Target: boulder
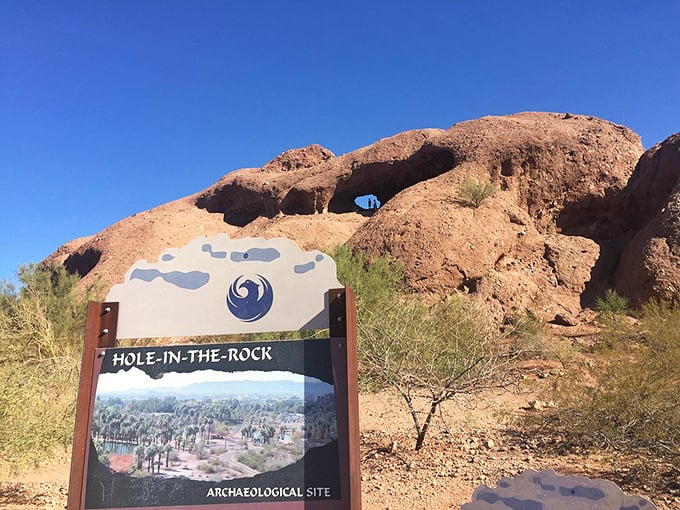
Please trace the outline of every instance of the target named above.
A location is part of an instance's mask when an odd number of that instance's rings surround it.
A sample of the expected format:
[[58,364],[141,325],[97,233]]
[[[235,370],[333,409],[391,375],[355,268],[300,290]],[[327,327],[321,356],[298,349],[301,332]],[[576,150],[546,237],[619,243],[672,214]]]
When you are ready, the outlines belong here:
[[638,305],[651,298],[674,300],[680,299],[680,132],[651,148],[640,158],[626,191],[628,208],[627,217],[634,235],[623,251],[616,273],[616,290],[630,300],[631,304]]
[[[426,144],[428,153],[448,152],[455,164],[451,170],[405,189],[384,205],[349,241],[353,246],[374,256],[387,255],[405,264],[408,283],[415,291],[440,295],[455,292],[464,292],[486,302],[499,317],[520,313],[528,307],[550,320],[558,314],[576,316],[589,297],[587,291],[593,278],[612,274],[617,258],[608,256],[606,269],[598,266],[601,256],[598,243],[612,235],[618,216],[613,214],[636,162],[643,150],[638,137],[628,129],[596,118],[531,112],[501,117],[488,117],[455,125]],[[497,190],[475,209],[459,199],[466,178],[493,183]]]

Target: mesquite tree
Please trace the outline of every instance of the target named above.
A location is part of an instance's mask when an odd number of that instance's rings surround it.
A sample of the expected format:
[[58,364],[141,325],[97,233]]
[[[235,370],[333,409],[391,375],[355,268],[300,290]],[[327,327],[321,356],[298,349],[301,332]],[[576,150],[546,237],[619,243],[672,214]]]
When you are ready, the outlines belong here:
[[464,394],[468,395],[487,389],[507,386],[513,382],[513,363],[519,353],[484,312],[482,308],[456,295],[427,307],[418,297],[398,292],[403,272],[400,267],[382,258],[369,262],[360,254],[353,254],[343,246],[333,252],[340,280],[354,288],[357,293],[360,381],[369,388],[393,387],[402,398],[412,418],[416,434],[415,450],[421,450],[432,421],[442,403]]
[[459,395],[469,395],[486,389],[506,386],[512,382],[512,365],[515,355],[490,321],[476,307],[468,305],[458,298],[451,298],[428,309],[414,300],[394,301],[385,309],[368,312],[359,323],[360,337],[360,356],[364,380],[376,386],[392,386],[403,399],[412,418],[416,433],[415,449],[419,450],[423,445],[431,423],[442,403],[453,399]]

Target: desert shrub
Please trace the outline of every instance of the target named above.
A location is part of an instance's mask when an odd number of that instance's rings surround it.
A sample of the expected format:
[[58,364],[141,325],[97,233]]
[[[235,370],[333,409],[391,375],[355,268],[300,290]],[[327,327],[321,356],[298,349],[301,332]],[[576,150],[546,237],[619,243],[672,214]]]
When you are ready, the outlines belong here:
[[597,350],[591,363],[574,369],[558,383],[553,397],[558,406],[547,414],[544,425],[564,436],[568,443],[579,445],[594,445],[630,451],[642,448],[660,455],[678,455],[680,444],[680,408],[677,404],[677,391],[680,386],[680,308],[659,302],[650,302],[641,309],[641,321],[624,339],[609,344],[608,348]]
[[258,451],[250,451],[237,455],[237,460],[241,463],[259,472],[266,472],[279,470],[290,463],[291,457],[274,446],[268,445]]
[[628,315],[630,311],[628,307],[628,300],[612,289],[608,289],[604,294],[596,299],[594,308],[597,312],[597,320],[605,333],[602,337],[601,347],[609,348],[613,344],[623,341],[632,333],[628,319]]
[[597,311],[597,321],[602,328],[602,332],[598,346],[599,349],[609,349],[622,342],[626,343],[626,340],[635,334],[632,328],[632,324],[627,316],[631,313],[628,307],[628,300],[612,289],[608,289],[602,296],[597,298],[594,309]]
[[463,394],[470,394],[491,387],[503,386],[507,381],[514,356],[508,342],[501,341],[496,327],[481,309],[455,296],[427,307],[419,298],[398,292],[403,276],[402,268],[380,257],[369,263],[362,254],[352,254],[348,249],[337,249],[333,254],[337,262],[339,279],[356,290],[357,296],[360,384],[364,389],[394,388],[402,398],[411,416],[416,434],[415,450],[423,446],[429,427],[441,404]]
[[469,206],[477,209],[484,201],[495,193],[496,187],[491,182],[478,180],[466,175],[464,181],[458,186],[458,197],[460,201]]
[[0,341],[3,346],[0,356],[0,455],[13,471],[19,471],[44,461],[59,447],[71,445],[81,354],[81,345],[85,322],[87,294],[78,293],[76,288],[77,278],[68,274],[63,268],[30,265],[19,270],[19,289],[7,284],[0,285]]
[[602,314],[626,314],[628,311],[628,299],[620,295],[614,289],[608,289],[603,296],[596,299],[595,310]]
[[385,257],[378,257],[371,261],[363,252],[353,252],[347,245],[341,245],[333,249],[330,254],[336,263],[338,279],[344,284],[350,286],[355,292],[357,296],[357,307],[360,314],[366,310],[372,310],[392,301],[403,286],[404,280],[404,268],[399,262],[391,261]]
[[248,451],[247,452],[237,455],[237,461],[259,472],[266,472],[266,460],[262,452]]
[[217,458],[212,458],[205,462],[200,463],[197,465],[197,469],[207,474],[215,474],[220,473],[224,471],[224,464]]
[[207,449],[203,440],[198,440],[193,446],[192,453],[202,460],[209,458],[209,452]]
[[518,344],[528,357],[539,355],[544,351],[543,346],[547,332],[544,322],[534,313],[527,308],[523,313],[518,313],[507,316],[504,320],[503,328],[510,332],[511,338],[515,339]]
[[564,367],[575,355],[575,350],[571,344],[559,340],[547,327],[546,323],[530,310],[526,309],[523,313],[506,317],[503,328],[513,342],[513,346],[519,358],[526,359],[558,360]]
[[362,327],[367,327],[373,317],[378,315],[378,310],[385,309],[393,309],[398,300],[398,290],[403,283],[404,275],[403,267],[398,263],[391,262],[386,257],[379,257],[372,261],[362,252],[354,252],[344,244],[334,248],[330,253],[334,260],[339,281],[353,289],[356,295],[357,319],[359,326],[359,385],[362,390],[371,391],[379,389],[385,385],[370,376],[366,368],[366,361],[363,348],[367,341],[362,331]]

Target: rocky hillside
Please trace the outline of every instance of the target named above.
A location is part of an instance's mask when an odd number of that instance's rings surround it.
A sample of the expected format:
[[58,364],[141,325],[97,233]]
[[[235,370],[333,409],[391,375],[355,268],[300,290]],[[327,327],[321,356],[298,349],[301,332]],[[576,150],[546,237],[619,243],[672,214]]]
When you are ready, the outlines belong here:
[[[548,319],[569,324],[607,288],[615,288],[635,303],[653,296],[680,297],[680,133],[644,153],[639,137],[630,129],[591,116],[530,112],[500,117],[488,117],[456,124],[447,130],[427,129],[404,132],[339,157],[317,145],[287,151],[261,167],[231,172],[204,191],[124,219],[93,236],[68,242],[47,259],[80,274],[85,281],[102,280],[106,287],[122,281],[125,271],[139,258],[155,260],[167,246],[181,246],[196,236],[226,233],[233,237],[290,237],[305,249],[330,247],[344,242],[373,256],[384,255],[404,263],[408,284],[417,292],[435,295],[462,292],[485,302],[498,317],[530,309]],[[493,193],[476,208],[466,201],[462,192],[466,181],[493,185]],[[379,209],[364,210],[355,205],[355,198],[373,194],[381,204]]]

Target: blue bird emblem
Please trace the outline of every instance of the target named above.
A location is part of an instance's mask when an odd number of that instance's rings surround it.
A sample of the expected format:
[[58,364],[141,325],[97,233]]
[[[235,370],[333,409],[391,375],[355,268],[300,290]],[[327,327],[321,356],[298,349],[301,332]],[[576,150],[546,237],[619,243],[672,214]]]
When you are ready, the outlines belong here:
[[258,320],[265,316],[271,308],[273,301],[273,290],[269,281],[257,273],[256,278],[252,279],[243,275],[236,278],[229,288],[226,302],[229,310],[233,315],[242,321],[247,322],[253,322]]

